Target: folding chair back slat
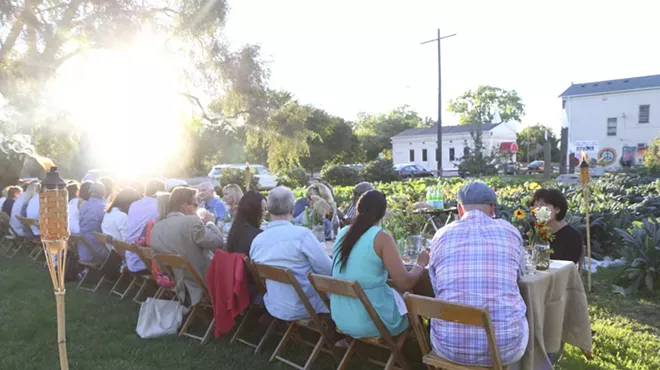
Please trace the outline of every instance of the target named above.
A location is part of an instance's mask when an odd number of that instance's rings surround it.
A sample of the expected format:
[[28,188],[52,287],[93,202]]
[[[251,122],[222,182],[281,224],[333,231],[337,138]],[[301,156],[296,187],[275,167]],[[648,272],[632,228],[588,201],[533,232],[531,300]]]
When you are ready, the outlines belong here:
[[133,244],[118,240],[114,239],[113,238],[112,243],[113,247],[119,252],[120,249],[124,252],[120,253],[125,256],[125,251],[129,251],[133,253],[138,256],[145,266],[151,266],[140,251],[138,247]]
[[368,297],[358,282],[310,273],[308,277],[314,288],[319,292],[334,294],[359,299],[379,332],[382,340],[386,343],[391,352],[394,357],[389,360],[386,368],[392,368],[395,359],[398,364],[405,369],[409,369],[409,365],[401,352],[401,348],[407,332],[402,333],[396,342],[383,323]]
[[[493,365],[492,369],[499,370],[503,369],[499,352],[496,342],[495,335],[490,315],[487,307],[481,308],[457,304],[423,296],[406,293],[404,297],[408,309],[409,317],[422,351],[423,356],[427,356],[431,351],[425,334],[426,330],[422,327],[419,316],[431,319],[436,319],[482,328],[485,330],[492,357]],[[458,369],[473,369],[473,367],[463,367],[460,365],[451,363],[446,365]]]
[[254,281],[260,294],[265,295],[266,292],[266,288],[264,283],[256,269],[255,265],[248,256],[244,256],[243,261],[245,266],[246,266]]
[[102,245],[109,249],[113,248],[112,247],[112,240],[113,240],[112,236],[105,234],[96,232],[92,232],[97,241]]

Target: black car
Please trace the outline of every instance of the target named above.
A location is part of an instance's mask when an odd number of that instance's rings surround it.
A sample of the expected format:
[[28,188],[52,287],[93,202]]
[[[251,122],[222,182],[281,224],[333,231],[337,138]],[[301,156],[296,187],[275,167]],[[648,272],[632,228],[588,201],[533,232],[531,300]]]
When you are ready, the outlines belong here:
[[434,177],[433,173],[429,171],[421,166],[416,164],[402,164],[394,166],[394,171],[398,173],[401,179],[419,178]]

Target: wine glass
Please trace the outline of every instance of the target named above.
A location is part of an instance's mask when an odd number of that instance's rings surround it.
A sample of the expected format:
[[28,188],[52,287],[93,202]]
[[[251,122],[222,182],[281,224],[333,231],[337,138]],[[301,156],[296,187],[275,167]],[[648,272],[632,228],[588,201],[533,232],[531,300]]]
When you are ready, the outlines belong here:
[[404,256],[404,262],[406,258],[409,263],[415,263],[419,254],[421,253],[423,241],[421,235],[412,235],[407,238],[407,242],[405,247]]

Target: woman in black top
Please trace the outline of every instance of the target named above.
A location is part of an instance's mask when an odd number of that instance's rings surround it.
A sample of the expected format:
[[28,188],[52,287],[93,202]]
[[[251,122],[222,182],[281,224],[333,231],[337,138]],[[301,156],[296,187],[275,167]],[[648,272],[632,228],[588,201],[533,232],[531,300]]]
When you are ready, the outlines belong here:
[[564,220],[568,207],[567,201],[564,195],[557,189],[539,189],[534,194],[531,201],[531,207],[538,207],[546,206],[552,211],[552,217],[547,224],[556,238],[551,242],[551,247],[554,252],[551,256],[552,259],[559,260],[569,260],[578,263],[583,251],[583,241],[581,233]]
[[227,250],[231,253],[242,253],[249,256],[252,241],[258,234],[262,232],[260,228],[264,213],[265,201],[263,195],[255,191],[249,191],[241,198],[230,229],[227,240]]

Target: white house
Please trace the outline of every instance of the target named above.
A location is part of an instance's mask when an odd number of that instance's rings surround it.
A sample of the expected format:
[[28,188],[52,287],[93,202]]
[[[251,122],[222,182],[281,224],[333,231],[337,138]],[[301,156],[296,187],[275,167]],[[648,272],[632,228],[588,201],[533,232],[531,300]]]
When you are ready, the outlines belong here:
[[648,144],[656,137],[660,135],[660,75],[654,75],[614,80],[573,84],[560,95],[568,127],[569,151],[578,154],[583,150],[593,159],[602,159],[607,169],[619,168],[622,160],[635,164],[641,163]]
[[[437,126],[429,128],[422,128],[408,129],[391,138],[393,159],[394,164],[415,163],[433,171],[437,169],[436,155],[437,145]],[[449,175],[457,173],[457,165],[467,149],[473,147],[473,140],[470,133],[474,130],[474,125],[460,125],[456,126],[442,126],[442,162],[443,172]],[[516,133],[515,122],[503,123],[483,124],[483,141],[486,152],[497,151],[507,152],[516,139]]]

